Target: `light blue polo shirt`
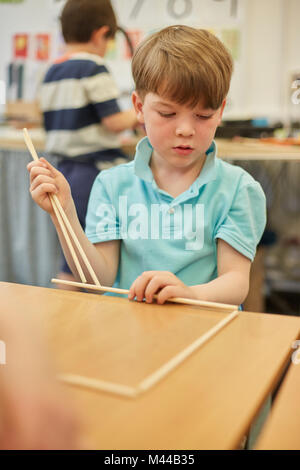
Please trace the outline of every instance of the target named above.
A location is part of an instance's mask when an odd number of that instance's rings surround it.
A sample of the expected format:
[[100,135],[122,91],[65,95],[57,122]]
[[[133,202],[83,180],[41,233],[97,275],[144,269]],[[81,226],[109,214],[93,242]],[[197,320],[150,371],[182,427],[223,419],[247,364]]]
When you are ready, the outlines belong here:
[[221,238],[252,261],[266,223],[266,202],[262,187],[247,172],[216,157],[217,149],[214,141],[208,150],[205,163],[199,176],[187,191],[174,198],[166,192],[158,188],[149,165],[153,148],[146,136],[138,144],[134,161],[102,171],[95,180],[90,197],[86,221],[86,235],[92,243],[121,239],[119,267],[114,286],[127,289],[140,274],[149,270],[162,270],[172,272],[187,285],[194,285],[206,283],[217,277],[217,238]]

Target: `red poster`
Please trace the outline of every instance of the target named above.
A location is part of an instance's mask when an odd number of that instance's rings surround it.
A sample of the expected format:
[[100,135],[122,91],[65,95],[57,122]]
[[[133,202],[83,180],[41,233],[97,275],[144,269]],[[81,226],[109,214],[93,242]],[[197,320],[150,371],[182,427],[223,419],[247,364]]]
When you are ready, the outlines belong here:
[[14,58],[26,58],[28,54],[28,34],[14,34],[13,38]]
[[35,56],[36,60],[40,60],[42,61],[47,60],[49,59],[50,39],[50,35],[48,34],[36,34],[35,39],[36,47],[36,51]]
[[[142,39],[143,37],[143,31],[139,30],[128,30],[126,31],[132,44],[134,51],[136,47]],[[131,59],[131,55],[129,47],[126,41],[125,45],[124,58],[127,59]]]

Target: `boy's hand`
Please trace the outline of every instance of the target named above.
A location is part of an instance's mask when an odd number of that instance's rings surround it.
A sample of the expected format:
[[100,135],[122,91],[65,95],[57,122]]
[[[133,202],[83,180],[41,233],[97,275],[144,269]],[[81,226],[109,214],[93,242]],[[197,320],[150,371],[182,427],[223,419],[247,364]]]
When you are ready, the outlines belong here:
[[165,271],[146,271],[135,280],[131,286],[128,296],[129,300],[133,300],[136,296],[136,301],[143,301],[144,297],[147,303],[151,303],[155,294],[157,295],[157,303],[162,304],[167,300],[174,297],[195,298],[194,292],[192,291],[191,287],[187,286],[172,273]]
[[40,207],[49,213],[53,215],[53,208],[48,194],[57,194],[63,208],[66,211],[71,204],[72,199],[69,184],[62,174],[62,173],[55,169],[46,159],[42,158],[37,161],[32,161],[27,165],[27,169],[30,174],[30,192],[33,199]]

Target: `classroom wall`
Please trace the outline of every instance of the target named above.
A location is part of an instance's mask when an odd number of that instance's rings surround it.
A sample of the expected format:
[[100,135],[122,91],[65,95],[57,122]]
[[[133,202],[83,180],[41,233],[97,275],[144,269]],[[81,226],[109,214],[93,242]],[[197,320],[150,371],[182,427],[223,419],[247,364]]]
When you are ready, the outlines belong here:
[[[52,58],[55,53],[55,44],[58,40],[57,21],[57,13],[64,0],[24,0],[23,3],[11,4],[0,4],[0,39],[1,43],[0,66],[0,80],[7,80],[7,66],[13,57],[13,43],[12,38],[15,33],[28,33],[32,36],[36,33],[45,33],[50,32],[53,36]],[[30,43],[29,57],[27,60],[32,67],[31,76],[28,77],[29,82],[35,82],[34,78],[34,74],[38,73],[42,67],[42,63],[37,64],[34,59],[33,48],[33,40]],[[26,99],[31,99],[35,91],[29,86],[26,91]]]
[[287,122],[292,118],[300,120],[300,106],[294,105],[291,100],[292,93],[291,84],[291,75],[293,70],[300,70],[300,57],[299,53],[300,35],[299,23],[300,9],[300,0],[248,0],[246,7],[246,29],[246,54],[247,58],[246,69],[246,83],[244,105],[250,115],[267,116]]
[[249,115],[268,116],[280,116],[280,111],[283,105],[283,90],[282,75],[283,53],[282,47],[283,43],[283,16],[285,7],[281,0],[252,0],[247,2],[247,15],[246,29],[247,43],[246,52],[247,60],[245,66],[246,81],[247,85],[245,89],[245,106]]
[[[300,31],[298,23],[300,4],[300,0],[237,0],[238,10],[236,17],[231,15],[232,0],[112,0],[121,25],[131,30],[141,29],[146,33],[154,29],[179,22],[212,29],[220,36],[224,30],[235,30],[239,34],[229,36],[237,55],[235,69],[225,118],[267,117],[272,120],[300,119],[300,105],[291,104],[291,81],[292,71],[300,70],[299,46],[300,42]],[[26,0],[18,4],[0,4],[0,38],[1,42],[0,67],[0,80],[6,80],[6,67],[12,57],[12,35],[18,32],[39,33],[49,32],[53,34],[51,58],[56,55],[60,44],[60,37],[57,18],[65,0]],[[111,54],[108,63],[125,98],[132,86],[130,74],[130,62],[122,58],[119,54]],[[34,82],[43,66],[35,64],[33,59],[27,79],[31,83],[26,95],[30,100],[35,91]]]
[[286,119],[288,122],[292,120],[300,120],[300,103],[294,104],[291,99],[291,95],[296,92],[297,97],[299,102],[300,94],[296,89],[291,90],[291,83],[296,77],[300,78],[300,30],[299,26],[300,10],[300,0],[287,0],[287,5],[284,16],[283,53],[284,62],[283,65],[284,74],[283,81],[285,93],[284,98],[284,111]]

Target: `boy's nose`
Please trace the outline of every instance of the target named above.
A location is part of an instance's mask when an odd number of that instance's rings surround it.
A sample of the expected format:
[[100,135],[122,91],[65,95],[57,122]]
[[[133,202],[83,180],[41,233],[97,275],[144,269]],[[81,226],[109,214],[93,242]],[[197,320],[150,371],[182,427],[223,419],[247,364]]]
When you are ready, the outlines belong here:
[[194,135],[195,134],[195,130],[193,126],[187,123],[182,123],[176,127],[176,132],[175,130],[176,136],[178,136],[189,137]]

